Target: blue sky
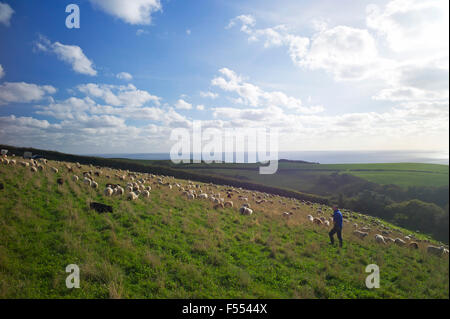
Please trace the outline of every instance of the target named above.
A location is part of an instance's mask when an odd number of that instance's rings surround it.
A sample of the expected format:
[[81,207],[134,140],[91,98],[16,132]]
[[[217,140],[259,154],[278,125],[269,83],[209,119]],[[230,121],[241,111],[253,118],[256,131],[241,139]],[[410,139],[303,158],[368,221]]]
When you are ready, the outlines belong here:
[[[280,150],[434,150],[448,152],[448,1],[393,0],[389,1],[216,1],[100,0],[60,1],[0,0],[0,143],[38,147],[77,153],[165,152],[170,150],[170,133],[174,128],[191,126],[193,120],[202,120],[203,126],[221,128],[264,127],[280,129]],[[79,5],[81,28],[66,29],[66,6],[71,3]]]

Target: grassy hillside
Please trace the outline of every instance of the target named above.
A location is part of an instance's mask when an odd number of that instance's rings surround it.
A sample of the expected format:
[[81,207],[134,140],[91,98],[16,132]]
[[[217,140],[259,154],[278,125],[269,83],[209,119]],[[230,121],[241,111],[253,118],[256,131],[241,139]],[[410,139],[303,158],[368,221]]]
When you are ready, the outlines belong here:
[[[381,246],[372,239],[377,230],[374,226],[369,237],[362,240],[351,235],[353,221],[362,226],[375,220],[348,212],[351,222],[346,224],[344,230],[345,246],[341,248],[329,246],[326,227],[310,224],[306,218],[307,214],[315,215],[319,205],[309,205],[292,199],[273,197],[274,204],[257,204],[251,193],[247,193],[254,212],[251,216],[240,215],[236,207],[216,210],[210,201],[197,199],[188,201],[179,189],[151,183],[152,189],[150,197],[130,202],[123,197],[104,197],[103,192],[106,183],[127,183],[114,178],[114,171],[103,169],[103,175],[94,178],[99,184],[98,191],[71,179],[71,175],[94,169],[86,165],[70,174],[62,163],[48,162],[43,171],[33,172],[27,167],[0,164],[0,182],[5,186],[0,192],[0,298],[266,298],[449,298],[448,258],[429,255],[426,251],[427,241],[434,242],[425,236],[417,236],[422,241],[418,250],[392,245]],[[369,290],[365,286],[365,266],[374,263],[380,266],[382,288]],[[69,264],[78,264],[81,271],[81,288],[69,290],[65,286],[65,267]],[[113,206],[114,212],[100,214],[88,208],[91,201],[98,201]],[[390,225],[394,236],[405,236],[409,231]],[[202,185],[223,194],[228,187]],[[285,219],[281,214],[287,210],[294,212],[293,218]],[[167,179],[172,184],[179,183],[186,188],[187,181]],[[58,167],[60,173],[54,174],[48,166]],[[57,178],[63,178],[63,186],[56,183]],[[232,199],[237,207],[238,199],[235,195]]]

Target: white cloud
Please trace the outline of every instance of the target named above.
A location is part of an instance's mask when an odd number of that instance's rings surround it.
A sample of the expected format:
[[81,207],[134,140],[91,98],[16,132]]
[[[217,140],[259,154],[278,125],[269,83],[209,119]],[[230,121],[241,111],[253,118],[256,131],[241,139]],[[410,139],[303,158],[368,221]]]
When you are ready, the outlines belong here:
[[143,29],[139,29],[136,31],[136,35],[139,36],[144,34],[148,34],[149,32]]
[[415,54],[430,50],[448,49],[449,45],[449,4],[448,0],[432,0],[428,1],[416,0],[394,0],[387,3],[383,9],[374,4],[367,7],[367,15],[366,20],[367,26],[385,37],[390,48],[396,52],[409,52]]
[[205,108],[205,106],[200,104],[201,105],[197,105],[196,109],[200,111],[203,111]]
[[160,101],[159,97],[152,95],[146,91],[137,89],[134,85],[130,84],[124,86],[120,86],[101,84],[87,83],[89,84],[80,85],[76,88],[90,97],[102,99],[106,103],[113,106],[132,106],[139,107],[143,105],[148,102],[152,102],[159,106]]
[[93,67],[92,61],[87,58],[83,51],[79,46],[73,45],[65,45],[58,42],[51,43],[49,40],[41,36],[39,40],[36,44],[36,49],[47,52],[51,52],[55,54],[61,60],[72,65],[72,68],[75,72],[87,75],[93,76],[97,75],[97,71]]
[[127,81],[131,81],[133,78],[133,76],[129,73],[125,72],[121,72],[119,73],[115,76],[119,79]]
[[213,92],[205,92],[201,91],[200,94],[201,97],[206,98],[216,99],[218,96],[218,94]]
[[160,11],[162,8],[161,4],[159,0],[129,0],[125,1],[121,0],[89,0],[93,5],[99,8],[103,11],[130,24],[135,25],[146,25],[150,24],[152,19],[151,15],[155,12]]
[[371,34],[366,29],[360,29],[344,26],[338,26],[328,29],[325,23],[316,28],[318,30],[311,38],[299,36],[294,34],[284,25],[279,25],[271,28],[261,29],[254,29],[255,21],[253,17],[249,16],[240,16],[231,20],[227,28],[234,26],[238,21],[242,23],[241,31],[247,34],[250,42],[255,42],[263,40],[265,48],[285,46],[293,64],[301,67],[305,67],[311,69],[323,69],[333,74],[336,80],[360,80],[368,77],[374,69],[379,70],[380,61],[375,41]]
[[56,93],[56,89],[52,86],[46,85],[42,86],[23,82],[6,82],[0,85],[0,105],[3,105],[11,103],[25,103],[38,101],[43,99],[49,95]]
[[315,113],[323,111],[323,107],[307,107],[303,106],[301,100],[287,95],[282,92],[277,91],[267,92],[263,90],[259,87],[248,82],[244,82],[243,78],[230,69],[223,68],[218,71],[224,76],[214,78],[211,82],[211,84],[229,92],[233,92],[238,94],[239,98],[234,100],[237,103],[257,107],[273,106],[282,107],[303,113]]
[[301,56],[293,54],[295,63],[300,66],[304,66],[313,69],[323,69],[332,73],[337,80],[360,80],[366,78],[373,72],[379,70],[380,61],[375,41],[368,31],[363,29],[358,29],[345,26],[338,26],[320,32],[311,39],[311,43],[309,51]]
[[230,20],[230,21],[226,29],[228,29],[236,25],[237,22],[241,22],[242,25],[240,30],[245,32],[250,27],[254,26],[255,24],[255,20],[253,16],[251,15],[240,15]]
[[0,1],[0,23],[5,25],[6,26],[10,26],[10,22],[11,18],[14,13],[14,10],[6,3],[1,3]]
[[3,76],[4,78],[5,73],[2,65],[0,63],[0,80]]
[[176,103],[175,105],[176,109],[188,110],[192,109],[192,104],[191,104],[187,102],[182,99],[179,99]]
[[189,29],[187,29],[186,32],[187,35],[191,35],[191,30]]

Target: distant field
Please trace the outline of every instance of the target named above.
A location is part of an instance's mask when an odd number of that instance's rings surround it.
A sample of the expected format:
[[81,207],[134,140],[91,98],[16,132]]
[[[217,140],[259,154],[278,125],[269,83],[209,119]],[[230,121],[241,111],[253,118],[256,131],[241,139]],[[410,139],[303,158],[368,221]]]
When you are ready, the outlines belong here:
[[380,184],[394,184],[401,187],[416,186],[444,186],[449,184],[449,165],[430,164],[408,163],[376,164],[310,164],[292,163],[279,163],[279,168],[277,173],[273,175],[260,175],[255,164],[244,165],[240,164],[233,165],[229,164],[196,164],[186,165],[185,168],[202,170],[203,173],[215,173],[228,176],[240,177],[252,181],[279,186],[293,188],[303,191],[311,191],[309,184],[318,178],[323,174],[330,174],[334,173],[343,174],[348,174],[359,177],[368,181]]

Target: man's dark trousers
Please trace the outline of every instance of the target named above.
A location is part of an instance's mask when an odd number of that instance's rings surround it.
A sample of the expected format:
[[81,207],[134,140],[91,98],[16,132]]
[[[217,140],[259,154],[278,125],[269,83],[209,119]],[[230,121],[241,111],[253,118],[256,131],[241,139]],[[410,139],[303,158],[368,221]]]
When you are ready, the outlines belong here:
[[330,238],[331,244],[334,244],[334,235],[336,232],[340,247],[342,247],[342,228],[338,225],[334,225],[334,228],[329,232],[329,236]]

